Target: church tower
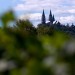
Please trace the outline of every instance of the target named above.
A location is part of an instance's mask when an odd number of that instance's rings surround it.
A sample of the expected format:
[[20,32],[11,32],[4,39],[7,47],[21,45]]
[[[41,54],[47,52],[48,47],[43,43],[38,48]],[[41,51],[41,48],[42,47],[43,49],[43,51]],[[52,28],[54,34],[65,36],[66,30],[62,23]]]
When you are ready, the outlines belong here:
[[46,19],[44,11],[44,8],[43,10],[42,17],[41,22],[42,20],[42,24],[45,24],[46,23]]

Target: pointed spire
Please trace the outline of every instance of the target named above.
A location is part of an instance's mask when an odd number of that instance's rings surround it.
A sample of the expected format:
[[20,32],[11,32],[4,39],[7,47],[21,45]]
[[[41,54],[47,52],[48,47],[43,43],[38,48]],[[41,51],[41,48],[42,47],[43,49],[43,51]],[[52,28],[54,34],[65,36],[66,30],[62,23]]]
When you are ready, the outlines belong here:
[[45,24],[46,23],[45,12],[44,14],[44,10],[43,8],[42,19],[42,24]]
[[51,11],[50,9],[49,20],[53,25],[53,23],[55,20],[54,14],[53,16]]
[[53,23],[55,20],[55,18],[53,14]]
[[52,24],[53,22],[52,13],[50,9],[49,20]]
[[44,12],[44,8],[43,11],[43,16],[45,13]]
[[50,11],[50,15],[52,15],[51,9]]

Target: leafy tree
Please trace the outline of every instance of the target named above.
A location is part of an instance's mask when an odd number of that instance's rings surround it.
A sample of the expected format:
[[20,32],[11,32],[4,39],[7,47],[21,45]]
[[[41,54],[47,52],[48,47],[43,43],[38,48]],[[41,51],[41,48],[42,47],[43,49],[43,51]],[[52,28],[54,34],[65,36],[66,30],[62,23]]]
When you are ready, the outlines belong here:
[[18,30],[24,31],[31,34],[36,34],[36,29],[33,25],[29,20],[18,20],[17,22],[16,20],[16,25],[15,25]]
[[[3,14],[0,18],[3,24],[3,27],[7,27],[8,24],[6,24],[10,21],[12,21],[17,20],[13,17],[14,15],[14,14],[12,10],[9,11],[5,12],[7,13],[3,13]],[[6,18],[7,18],[7,19],[6,20]]]
[[39,36],[44,35],[52,35],[54,33],[54,29],[53,25],[49,25],[49,26],[46,24],[39,24],[37,28],[37,31],[38,35],[41,35]]
[[[33,29],[30,28],[34,28],[30,21],[24,21],[22,20],[17,23],[16,21],[16,26],[11,28],[12,27],[8,27],[8,22],[9,22],[13,19],[8,15],[6,16],[11,19],[9,19],[5,21],[2,20],[5,20],[1,18],[2,22],[3,22],[2,25],[3,25],[7,24],[7,26],[4,26],[0,28],[0,75],[75,75],[75,39],[72,37],[64,34],[59,31],[59,32],[54,29],[53,33],[51,32],[54,35],[47,35],[50,31],[50,27],[53,30],[52,28],[53,26],[53,29],[55,25],[51,25],[52,27],[46,26],[48,25],[39,25],[39,33],[44,33],[44,35],[40,35],[40,36],[33,34],[35,31],[32,32]],[[64,28],[67,26],[63,26],[61,24],[59,25]],[[12,12],[10,15],[13,15],[13,18],[15,18]],[[15,20],[16,19],[12,20],[15,21]],[[7,19],[6,17],[5,19]]]

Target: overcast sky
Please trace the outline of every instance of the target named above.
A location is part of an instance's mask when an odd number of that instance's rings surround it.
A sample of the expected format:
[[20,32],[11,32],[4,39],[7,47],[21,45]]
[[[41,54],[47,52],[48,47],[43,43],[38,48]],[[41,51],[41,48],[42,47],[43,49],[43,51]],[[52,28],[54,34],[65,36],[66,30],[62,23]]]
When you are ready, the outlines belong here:
[[75,0],[0,0],[0,14],[12,8],[15,12],[18,18],[25,19],[26,19],[26,18],[31,20],[36,26],[38,22],[39,24],[41,22],[41,18],[42,10],[44,9],[45,10],[46,18],[48,21],[48,17],[50,9],[51,9],[53,14],[54,14],[57,21],[59,21],[64,24],[65,23],[66,24],[67,23],[71,23],[69,24],[74,23],[75,23]]

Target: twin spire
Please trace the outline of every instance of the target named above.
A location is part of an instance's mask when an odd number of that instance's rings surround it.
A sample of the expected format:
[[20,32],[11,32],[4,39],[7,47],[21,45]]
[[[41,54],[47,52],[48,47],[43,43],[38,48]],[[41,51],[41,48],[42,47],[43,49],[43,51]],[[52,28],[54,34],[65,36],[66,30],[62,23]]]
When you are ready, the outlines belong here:
[[[54,14],[53,16],[51,11],[50,9],[49,19],[47,20],[51,21],[49,22],[53,24],[53,23],[55,20]],[[46,23],[46,19],[44,11],[44,10],[43,8],[42,19],[42,24],[45,24]]]

